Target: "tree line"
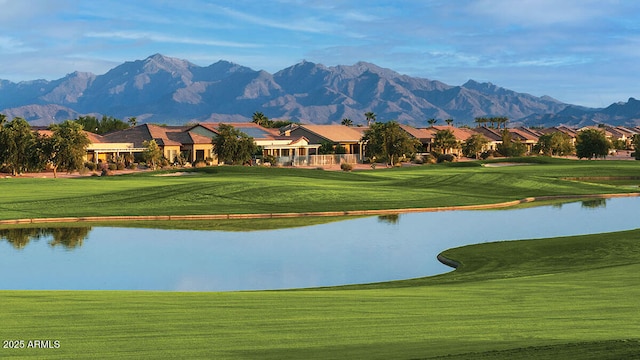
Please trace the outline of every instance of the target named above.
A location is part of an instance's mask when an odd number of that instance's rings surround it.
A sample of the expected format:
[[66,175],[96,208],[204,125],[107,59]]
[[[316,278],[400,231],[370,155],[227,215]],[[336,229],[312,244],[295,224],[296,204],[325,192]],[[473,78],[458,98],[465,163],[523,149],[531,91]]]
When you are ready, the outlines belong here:
[[0,114],[0,165],[4,171],[17,175],[26,172],[43,170],[46,166],[50,166],[53,170],[55,178],[59,169],[71,172],[84,168],[84,157],[86,153],[86,147],[91,143],[79,123],[70,120],[49,126],[50,134],[45,135],[33,131],[30,125],[25,119],[17,117],[8,122],[5,115]]

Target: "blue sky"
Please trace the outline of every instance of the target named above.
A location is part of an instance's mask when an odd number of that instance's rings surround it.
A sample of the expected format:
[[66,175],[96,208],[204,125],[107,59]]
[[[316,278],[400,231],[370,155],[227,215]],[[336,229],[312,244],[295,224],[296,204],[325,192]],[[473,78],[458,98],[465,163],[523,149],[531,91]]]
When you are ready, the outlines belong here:
[[561,101],[586,106],[601,107],[633,97],[640,98],[640,2],[633,0],[451,0],[345,1],[333,0],[313,1],[291,0],[251,1],[246,0],[224,1],[185,0],[177,1],[95,0],[0,0],[0,79],[19,81],[38,79],[54,80],[76,70],[102,74],[121,63],[145,58],[156,53],[188,60],[203,67],[222,59],[272,73],[304,60],[327,65],[350,65],[360,61],[371,62],[404,74],[460,85],[472,79],[539,96],[548,95]]

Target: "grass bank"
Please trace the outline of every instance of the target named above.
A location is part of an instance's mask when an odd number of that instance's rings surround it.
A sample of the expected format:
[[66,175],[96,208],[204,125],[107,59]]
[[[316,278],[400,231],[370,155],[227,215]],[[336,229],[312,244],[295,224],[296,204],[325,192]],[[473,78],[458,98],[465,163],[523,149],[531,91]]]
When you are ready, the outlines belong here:
[[18,219],[96,216],[144,216],[307,212],[372,210],[456,206],[498,203],[517,200],[529,197],[604,194],[639,191],[637,186],[608,182],[593,182],[574,180],[589,176],[632,177],[640,174],[640,162],[624,161],[577,161],[543,158],[525,159],[536,163],[528,166],[482,167],[479,162],[353,172],[334,172],[304,169],[245,167],[218,167],[193,170],[195,175],[162,177],[147,173],[104,178],[98,177],[63,179],[20,178],[16,179],[0,179],[0,186],[3,196],[0,206],[0,219]]
[[609,359],[632,358],[640,352],[640,312],[640,289],[637,285],[637,275],[640,270],[640,230],[615,233],[536,240],[482,244],[447,250],[444,255],[461,263],[457,271],[435,277],[369,285],[309,290],[216,293],[2,291],[0,340],[59,340],[59,349],[0,349],[0,357],[19,357],[39,359],[84,358],[118,359],[130,357],[142,358],[291,359],[363,358],[372,359],[511,359],[515,358],[556,359],[560,357],[575,359]]

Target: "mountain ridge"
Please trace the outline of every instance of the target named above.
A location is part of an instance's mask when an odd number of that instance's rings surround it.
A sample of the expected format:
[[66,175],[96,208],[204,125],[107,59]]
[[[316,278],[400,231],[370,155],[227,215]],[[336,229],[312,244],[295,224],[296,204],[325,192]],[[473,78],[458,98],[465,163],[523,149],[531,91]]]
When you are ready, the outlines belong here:
[[254,112],[259,111],[274,119],[288,119],[299,122],[321,124],[338,123],[344,118],[350,118],[356,124],[365,124],[364,112],[373,111],[379,121],[397,120],[413,126],[425,126],[430,118],[441,119],[454,118],[454,125],[471,125],[477,116],[507,116],[512,124],[535,126],[569,125],[582,126],[603,122],[613,125],[640,126],[640,101],[633,99],[597,109],[567,104],[547,96],[540,97],[507,89],[488,82],[481,83],[471,79],[459,86],[449,85],[437,80],[413,77],[363,61],[350,65],[325,66],[305,60],[271,74],[263,70],[256,70],[224,60],[205,66],[199,66],[185,60],[154,54],[145,59],[124,62],[101,75],[76,71],[56,80],[34,80],[15,83],[0,79],[0,114],[23,117],[35,125],[45,125],[86,114],[103,114],[123,119],[135,116],[139,122],[178,124],[194,121],[236,122],[249,120]]

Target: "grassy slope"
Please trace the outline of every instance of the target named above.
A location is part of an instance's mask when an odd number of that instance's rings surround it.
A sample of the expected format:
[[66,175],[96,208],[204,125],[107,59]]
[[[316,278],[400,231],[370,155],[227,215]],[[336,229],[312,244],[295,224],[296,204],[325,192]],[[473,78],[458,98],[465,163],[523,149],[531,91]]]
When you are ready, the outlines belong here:
[[361,287],[262,292],[207,293],[4,291],[2,295],[0,339],[41,339],[60,340],[61,348],[57,350],[0,350],[0,357],[29,355],[35,358],[120,358],[131,356],[138,358],[225,358],[298,359],[355,358],[380,359],[441,358],[449,355],[452,359],[499,358],[508,359],[517,358],[556,359],[562,353],[573,359],[632,358],[640,352],[640,312],[640,289],[637,285],[637,275],[640,270],[640,230],[625,232],[528,241],[491,243],[448,250],[446,255],[463,263],[457,271],[436,277]]
[[566,161],[547,159],[543,163],[527,166],[488,168],[466,164],[462,166],[431,166],[347,173],[311,170],[234,167],[207,168],[192,176],[176,177],[156,177],[146,174],[105,178],[59,179],[0,179],[0,187],[3,197],[0,203],[0,219],[112,215],[165,215],[298,212],[428,207],[494,203],[534,196],[573,195],[633,191],[632,187],[563,180],[563,177],[597,176],[603,174],[610,176],[637,176],[640,172],[640,163],[629,161]]

